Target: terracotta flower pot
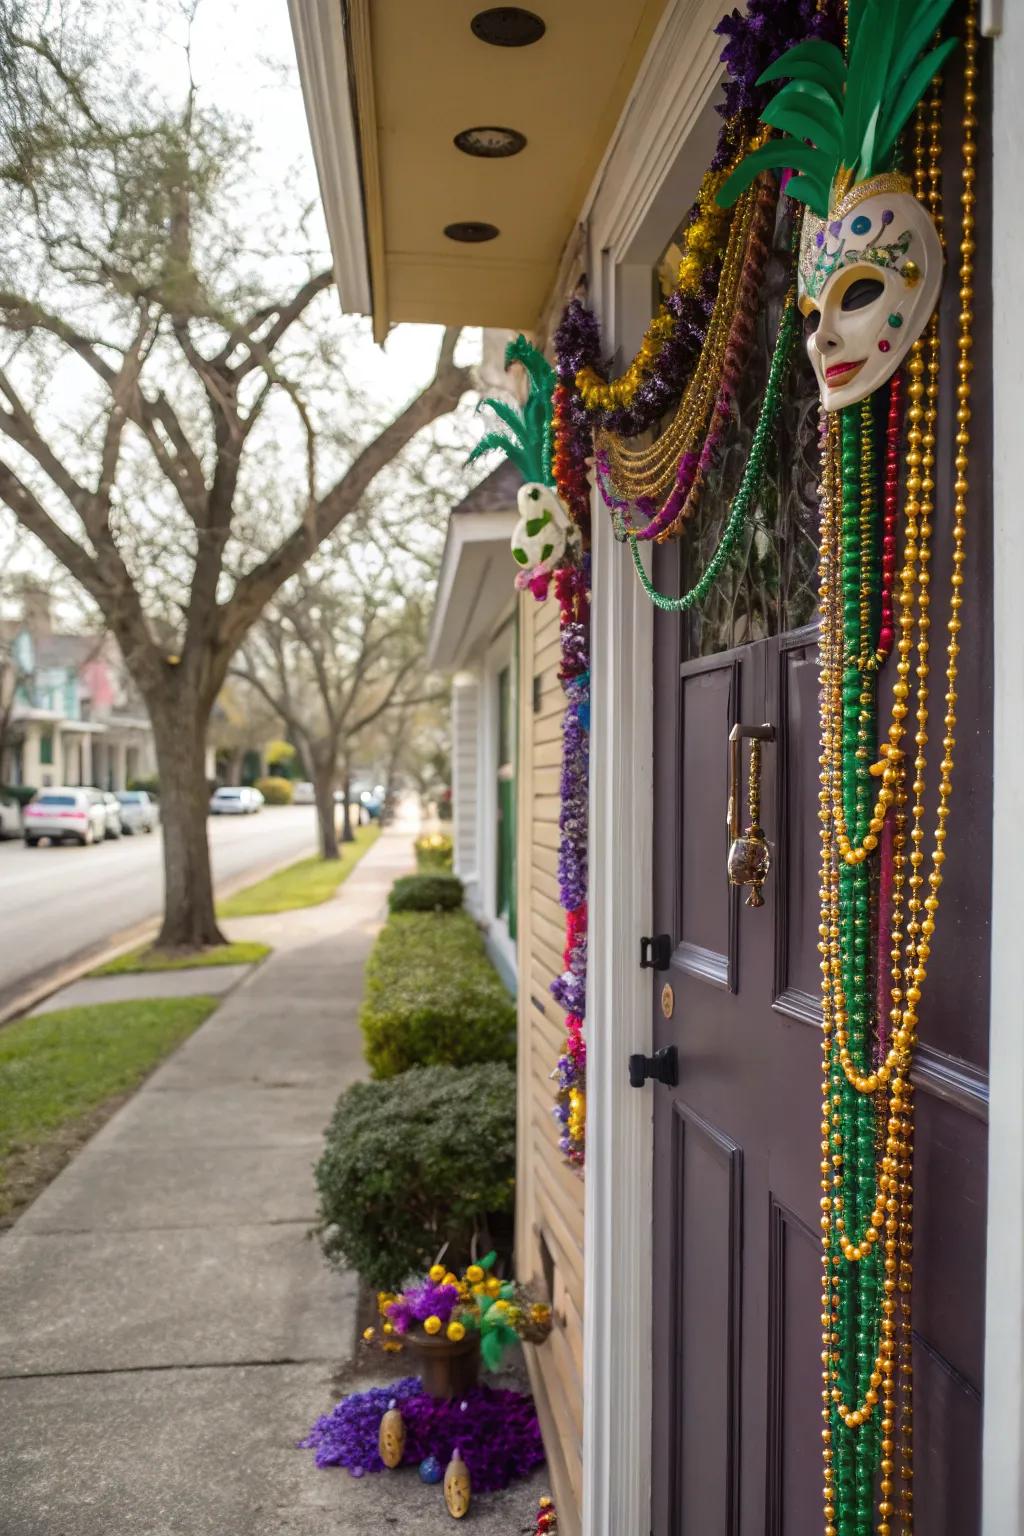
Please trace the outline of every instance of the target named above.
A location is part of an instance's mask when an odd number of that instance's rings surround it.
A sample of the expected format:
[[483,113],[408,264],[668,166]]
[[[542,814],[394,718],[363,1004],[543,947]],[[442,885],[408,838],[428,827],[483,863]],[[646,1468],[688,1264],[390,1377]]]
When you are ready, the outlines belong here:
[[477,1332],[469,1330],[462,1340],[455,1342],[440,1334],[432,1337],[418,1330],[408,1334],[404,1342],[426,1393],[437,1399],[449,1400],[462,1396],[477,1385],[480,1371],[480,1338]]

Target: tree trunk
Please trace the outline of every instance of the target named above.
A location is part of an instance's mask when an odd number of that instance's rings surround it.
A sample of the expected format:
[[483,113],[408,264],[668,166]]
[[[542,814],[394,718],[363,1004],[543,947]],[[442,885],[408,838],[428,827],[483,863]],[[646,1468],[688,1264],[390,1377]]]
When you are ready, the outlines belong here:
[[164,918],[155,946],[160,949],[194,949],[226,942],[216,922],[207,830],[208,787],[205,772],[205,739],[209,713],[197,702],[180,699],[176,695],[148,702],[154,733],[160,791],[164,871]]
[[314,771],[313,781],[317,815],[321,857],[327,860],[337,860],[340,856],[337,834],[336,815],[336,807],[334,797],[335,777],[332,766],[318,765]]
[[343,811],[341,840],[345,843],[351,843],[355,841],[354,832],[352,826],[349,806],[351,783],[351,772],[349,764],[346,759],[343,777]]

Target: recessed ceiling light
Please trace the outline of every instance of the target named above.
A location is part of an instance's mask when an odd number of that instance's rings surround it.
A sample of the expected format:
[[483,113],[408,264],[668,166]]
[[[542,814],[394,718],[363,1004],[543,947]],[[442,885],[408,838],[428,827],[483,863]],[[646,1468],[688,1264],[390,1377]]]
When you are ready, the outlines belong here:
[[457,134],[453,141],[457,148],[467,154],[483,158],[504,158],[516,155],[526,146],[526,138],[521,132],[509,128],[494,126],[480,126],[466,129]]
[[446,225],[443,232],[448,239],[464,243],[482,243],[496,238],[500,233],[499,229],[491,223],[477,221],[461,221]]
[[493,45],[503,47],[522,47],[538,42],[546,30],[545,22],[535,14],[517,6],[497,6],[480,12],[472,18],[471,29],[479,39]]

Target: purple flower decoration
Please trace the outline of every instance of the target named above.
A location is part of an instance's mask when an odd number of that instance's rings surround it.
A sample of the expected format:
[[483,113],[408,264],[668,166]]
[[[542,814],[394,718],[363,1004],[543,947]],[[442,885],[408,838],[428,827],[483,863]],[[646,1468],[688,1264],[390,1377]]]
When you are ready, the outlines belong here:
[[517,1392],[480,1386],[458,1401],[448,1402],[427,1396],[417,1378],[408,1378],[382,1388],[374,1388],[343,1398],[331,1412],[318,1420],[300,1447],[314,1450],[317,1467],[342,1466],[355,1476],[383,1471],[378,1449],[379,1425],[392,1400],[401,1411],[406,1425],[406,1443],[402,1465],[415,1466],[432,1456],[445,1466],[457,1444],[470,1471],[474,1492],[497,1491],[528,1475],[546,1459],[533,1400]]

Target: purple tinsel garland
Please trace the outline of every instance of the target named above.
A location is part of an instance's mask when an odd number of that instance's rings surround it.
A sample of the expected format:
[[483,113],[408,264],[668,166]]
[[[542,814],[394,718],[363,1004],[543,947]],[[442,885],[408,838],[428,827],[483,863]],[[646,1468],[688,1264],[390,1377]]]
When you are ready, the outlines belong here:
[[[745,15],[736,9],[725,15],[714,31],[727,39],[721,58],[728,74],[719,111],[725,119],[711,169],[724,169],[737,149],[736,118],[749,130],[778,86],[757,86],[757,80],[766,67],[792,46],[810,37],[838,43],[841,37],[840,0],[830,0],[820,11],[816,0],[750,0]],[[579,413],[578,436],[583,434],[594,418],[619,437],[639,437],[669,411],[680,398],[705,338],[717,288],[719,272],[717,265],[706,268],[696,294],[672,293],[664,307],[677,321],[674,333],[662,347],[650,371],[627,405],[589,416],[579,396],[573,391],[573,420]],[[555,338],[560,379],[571,381],[584,366],[602,371],[600,331],[594,316],[576,300],[567,307]],[[691,221],[698,210],[690,209]]]
[[409,1378],[342,1398],[330,1414],[320,1417],[300,1447],[314,1449],[317,1467],[344,1466],[354,1476],[383,1471],[378,1445],[380,1421],[393,1400],[401,1410],[407,1431],[403,1465],[416,1466],[428,1456],[435,1456],[444,1466],[457,1446],[470,1471],[473,1492],[497,1491],[528,1475],[546,1459],[533,1400],[519,1392],[477,1386],[462,1399],[449,1402],[426,1395],[418,1378]]

